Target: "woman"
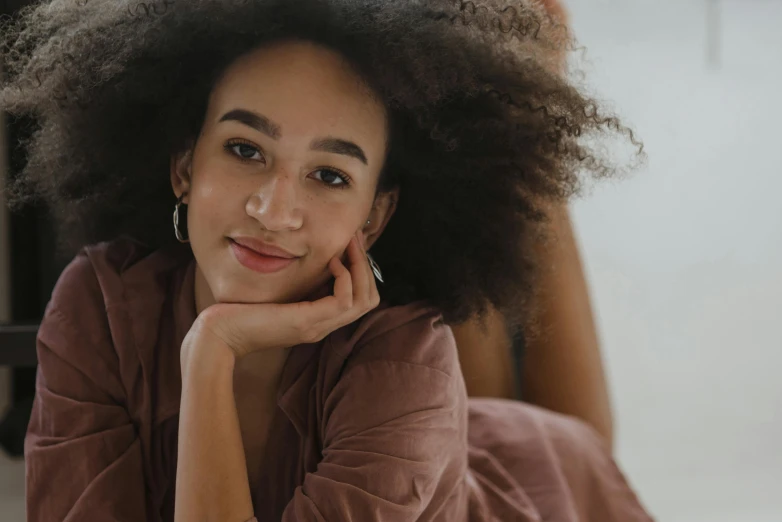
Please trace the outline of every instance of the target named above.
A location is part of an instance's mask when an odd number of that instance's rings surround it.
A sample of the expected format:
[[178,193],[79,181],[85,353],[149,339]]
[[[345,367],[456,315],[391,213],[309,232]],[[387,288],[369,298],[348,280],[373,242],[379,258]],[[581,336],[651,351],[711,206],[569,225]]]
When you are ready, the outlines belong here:
[[13,113],[36,115],[40,127],[28,144],[29,163],[12,191],[16,201],[42,196],[51,206],[67,245],[82,249],[60,278],[39,331],[37,396],[26,442],[28,514],[29,520],[218,521],[328,521],[649,520],[597,435],[575,420],[511,401],[467,400],[454,339],[444,321],[458,323],[491,307],[509,314],[525,301],[533,279],[531,254],[508,239],[531,238],[542,215],[539,201],[562,201],[578,187],[577,166],[605,175],[613,169],[579,139],[624,128],[534,58],[505,50],[514,38],[545,38],[545,20],[527,7],[501,11],[448,2],[380,2],[373,0],[198,1],[143,4],[108,1],[55,1],[29,10],[7,33],[10,77],[0,93],[0,105]]

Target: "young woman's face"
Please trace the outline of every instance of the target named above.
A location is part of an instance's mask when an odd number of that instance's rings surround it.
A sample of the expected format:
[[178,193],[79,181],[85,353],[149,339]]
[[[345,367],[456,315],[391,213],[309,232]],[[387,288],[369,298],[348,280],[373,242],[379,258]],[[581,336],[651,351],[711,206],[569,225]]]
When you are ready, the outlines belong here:
[[184,193],[188,211],[187,230],[197,263],[196,283],[199,305],[216,302],[289,302],[301,300],[330,280],[327,264],[332,257],[342,255],[352,236],[359,230],[367,246],[378,236],[393,211],[393,194],[374,198],[386,151],[387,130],[385,109],[337,53],[306,42],[286,42],[252,52],[231,65],[211,94],[203,129],[191,154],[178,155],[172,162],[172,182],[176,196]]

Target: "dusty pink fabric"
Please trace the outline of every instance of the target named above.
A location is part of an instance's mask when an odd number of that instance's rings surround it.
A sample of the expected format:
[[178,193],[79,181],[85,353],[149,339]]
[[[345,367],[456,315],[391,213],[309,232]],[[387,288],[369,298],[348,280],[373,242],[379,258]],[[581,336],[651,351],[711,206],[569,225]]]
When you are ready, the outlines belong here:
[[[293,347],[285,363],[259,488],[252,492],[257,519],[265,521],[470,521],[629,522],[650,520],[596,434],[580,422],[513,401],[467,400],[453,336],[436,311],[416,303],[402,307],[381,307],[354,324],[333,333],[321,343]],[[178,246],[148,254],[131,241],[122,240],[90,248],[71,263],[58,282],[39,332],[37,393],[26,443],[28,521],[37,522],[69,521],[166,522],[173,521],[181,376],[178,349],[194,318],[194,262],[188,248]]]

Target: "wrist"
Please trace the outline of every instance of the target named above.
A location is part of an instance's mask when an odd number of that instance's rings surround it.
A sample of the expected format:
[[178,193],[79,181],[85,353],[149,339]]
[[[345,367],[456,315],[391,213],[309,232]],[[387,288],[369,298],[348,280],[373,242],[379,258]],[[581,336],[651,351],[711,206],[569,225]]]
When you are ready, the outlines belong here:
[[235,355],[231,349],[219,341],[206,342],[202,339],[190,339],[186,338],[182,345],[180,356],[181,371],[183,378],[188,375],[207,373],[211,375],[223,374],[232,376],[236,361]]

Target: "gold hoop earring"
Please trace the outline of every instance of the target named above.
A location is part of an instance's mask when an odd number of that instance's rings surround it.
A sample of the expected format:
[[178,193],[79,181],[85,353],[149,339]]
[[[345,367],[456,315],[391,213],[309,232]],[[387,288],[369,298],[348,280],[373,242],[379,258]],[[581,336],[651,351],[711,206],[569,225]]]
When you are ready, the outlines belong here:
[[183,201],[185,194],[183,193],[178,199],[175,205],[175,209],[173,215],[173,222],[175,234],[176,239],[181,243],[189,243],[189,238],[184,236],[180,230],[179,225],[179,211]]

